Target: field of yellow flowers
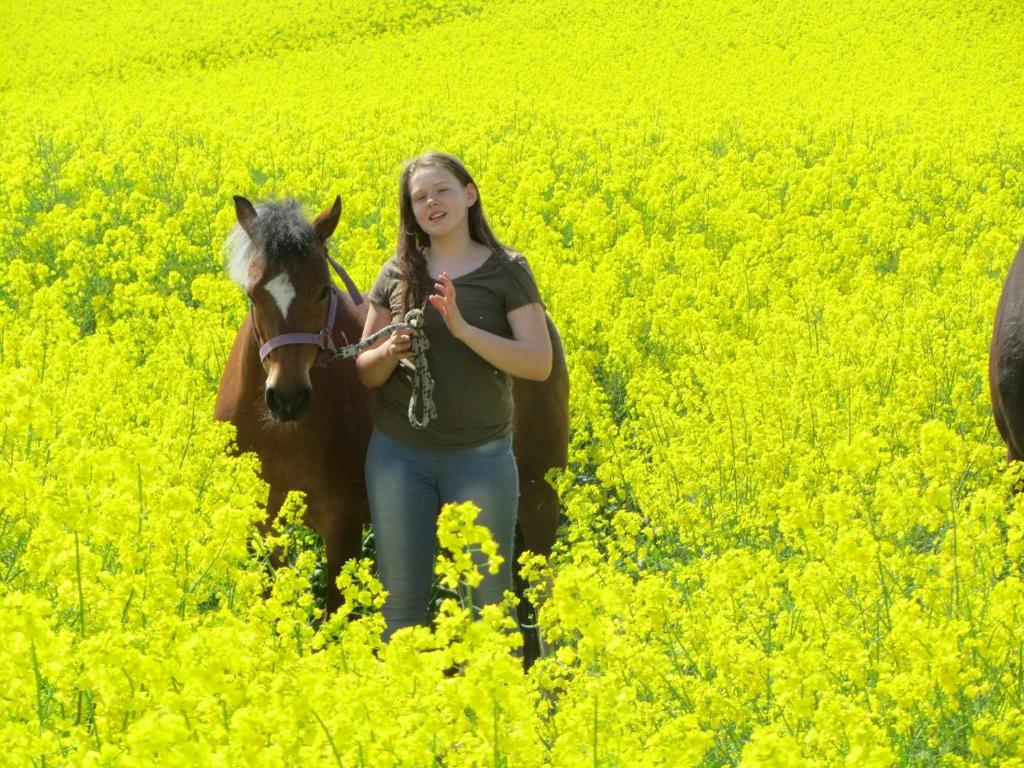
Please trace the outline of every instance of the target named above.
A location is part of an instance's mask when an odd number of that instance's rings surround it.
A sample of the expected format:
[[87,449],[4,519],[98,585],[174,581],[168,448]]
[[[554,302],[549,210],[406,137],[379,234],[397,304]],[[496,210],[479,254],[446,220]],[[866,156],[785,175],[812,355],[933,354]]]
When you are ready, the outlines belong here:
[[[419,766],[1024,765],[1024,502],[1016,501],[986,391],[987,346],[1001,283],[1024,232],[1024,77],[1019,59],[1022,11],[1012,3],[845,0],[754,2],[335,0],[29,2],[0,7],[0,765]],[[452,600],[441,604],[437,623],[380,646],[379,587],[365,558],[342,574],[343,591],[363,616],[320,623],[311,585],[319,568],[297,525],[280,526],[292,565],[270,576],[254,552],[266,494],[253,456],[231,457],[232,428],[212,421],[215,388],[246,301],[222,271],[221,244],[235,220],[230,196],[300,199],[313,214],[341,195],[345,209],[331,249],[366,290],[395,242],[397,174],[403,160],[432,148],[460,155],[476,177],[495,233],[527,255],[566,346],[573,383],[571,467],[557,481],[569,522],[552,562],[541,617],[552,652],[524,675],[496,609],[472,624]],[[473,534],[459,507],[449,525]]]

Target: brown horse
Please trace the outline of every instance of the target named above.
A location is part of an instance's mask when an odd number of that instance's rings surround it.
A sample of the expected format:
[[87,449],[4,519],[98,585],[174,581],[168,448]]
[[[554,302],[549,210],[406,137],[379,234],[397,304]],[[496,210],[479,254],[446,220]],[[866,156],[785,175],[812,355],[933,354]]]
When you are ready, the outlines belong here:
[[[325,602],[329,613],[339,608],[340,596],[335,581],[343,562],[361,554],[363,524],[369,522],[364,473],[364,456],[371,429],[369,392],[358,382],[353,360],[339,360],[323,365],[322,349],[311,343],[284,344],[266,352],[266,343],[290,333],[326,330],[326,335],[335,345],[359,340],[366,312],[361,295],[343,295],[331,282],[326,242],[337,225],[341,210],[340,198],[310,224],[293,201],[261,205],[258,212],[247,199],[235,197],[237,225],[227,241],[229,275],[246,291],[252,309],[239,329],[219,386],[214,417],[236,425],[238,451],[258,453],[264,478],[270,486],[266,525],[271,523],[290,489],[306,492],[306,524],[320,534],[325,545],[328,575]],[[332,323],[328,319],[332,303],[336,308]]]
[[[274,519],[289,489],[305,491],[307,504],[306,523],[321,535],[327,552],[327,612],[333,612],[341,603],[335,580],[344,561],[360,555],[362,525],[369,522],[363,463],[371,429],[369,392],[359,383],[351,358],[326,362],[325,350],[360,340],[367,305],[346,274],[335,265],[349,289],[346,296],[331,283],[326,241],[334,231],[341,213],[340,199],[309,223],[294,201],[262,204],[258,210],[247,199],[235,197],[237,225],[227,240],[229,274],[248,294],[251,310],[238,332],[220,384],[215,415],[236,425],[238,450],[260,455],[263,476],[270,486],[267,525]],[[545,382],[514,380],[514,447],[520,474],[519,522],[525,549],[547,556],[551,551],[560,517],[559,499],[544,477],[549,468],[566,466],[568,443],[568,374],[561,339],[549,318],[553,352],[552,373]]]
[[994,418],[999,431],[1008,448],[1007,461],[1024,460],[1024,241],[1022,243],[1007,276],[998,304],[989,361],[989,382]]

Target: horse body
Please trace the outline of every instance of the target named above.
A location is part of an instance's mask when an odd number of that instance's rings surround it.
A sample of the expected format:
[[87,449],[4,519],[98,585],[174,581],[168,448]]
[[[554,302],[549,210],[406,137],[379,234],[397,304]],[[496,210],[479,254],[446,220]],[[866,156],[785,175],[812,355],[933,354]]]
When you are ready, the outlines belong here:
[[989,382],[994,418],[999,431],[1008,448],[1007,460],[1024,460],[1024,241],[1022,243],[1008,273],[997,308],[989,361]]
[[552,346],[552,369],[548,379],[542,382],[513,378],[514,420],[513,450],[516,456],[520,480],[520,496],[518,508],[518,518],[526,549],[546,557],[550,555],[560,520],[560,504],[556,491],[545,479],[548,469],[567,467],[569,416],[568,412],[569,378],[563,346],[557,330],[548,317],[547,324]]
[[[258,454],[269,490],[265,530],[275,518],[289,490],[304,491],[308,507],[303,521],[323,537],[327,557],[326,609],[330,614],[341,605],[335,580],[344,562],[361,554],[362,526],[370,522],[364,475],[365,455],[371,431],[371,395],[359,381],[353,359],[336,359],[319,366],[314,329],[324,328],[336,348],[360,339],[368,305],[357,303],[330,284],[325,243],[340,217],[340,200],[311,223],[296,219],[296,209],[269,203],[259,215],[245,198],[235,198],[239,226],[229,239],[229,250],[235,250],[228,270],[248,295],[252,309],[237,334],[220,383],[214,417],[235,424],[238,451]],[[559,522],[560,505],[555,490],[543,479],[549,468],[566,466],[568,443],[568,373],[560,336],[548,318],[553,350],[552,373],[544,383],[514,379],[515,422],[514,449],[520,472],[519,520],[526,549],[545,556],[550,554]],[[333,314],[327,308],[332,291],[337,304]],[[344,274],[351,295],[359,295]]]

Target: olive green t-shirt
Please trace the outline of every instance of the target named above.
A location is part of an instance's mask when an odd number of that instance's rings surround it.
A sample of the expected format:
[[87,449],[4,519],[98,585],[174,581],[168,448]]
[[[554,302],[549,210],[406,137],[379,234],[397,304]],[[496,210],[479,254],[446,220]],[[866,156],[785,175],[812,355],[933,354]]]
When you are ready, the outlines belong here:
[[[390,437],[419,447],[452,449],[474,447],[506,435],[512,428],[513,402],[511,376],[493,366],[451,335],[438,311],[428,302],[424,312],[424,331],[429,342],[427,362],[435,384],[434,399],[438,414],[424,429],[413,428],[408,421],[408,409],[412,388],[412,372],[400,364],[386,382],[375,391],[374,426]],[[472,325],[506,338],[514,338],[507,320],[507,312],[530,303],[542,303],[537,287],[525,258],[519,253],[496,249],[473,271],[453,279],[458,307],[465,320]],[[402,289],[400,269],[395,256],[384,264],[369,294],[370,301],[390,311],[393,320],[402,319]]]

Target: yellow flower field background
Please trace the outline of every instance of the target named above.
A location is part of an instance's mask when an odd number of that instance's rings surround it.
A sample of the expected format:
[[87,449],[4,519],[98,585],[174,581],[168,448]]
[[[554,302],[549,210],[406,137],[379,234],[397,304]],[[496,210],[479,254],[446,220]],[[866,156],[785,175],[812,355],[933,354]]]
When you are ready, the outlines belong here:
[[[16,765],[415,766],[1024,765],[1024,516],[990,411],[985,364],[1002,279],[1024,234],[1024,80],[1019,60],[1022,12],[1011,3],[780,0],[772,3],[418,1],[366,4],[342,0],[235,3],[207,0],[53,4],[32,0],[0,8],[0,764]],[[345,571],[342,590],[362,617],[319,622],[310,582],[319,566],[295,523],[281,527],[292,565],[271,576],[251,552],[265,496],[253,456],[231,457],[232,427],[212,421],[216,382],[247,304],[222,270],[221,244],[234,222],[231,196],[299,199],[313,216],[340,195],[345,208],[331,250],[366,290],[395,242],[397,175],[403,160],[432,148],[460,155],[476,177],[495,233],[526,254],[566,345],[573,384],[571,469],[557,479],[568,520],[540,615],[553,652],[524,675],[496,610],[473,624],[448,600],[434,628],[409,631],[380,647],[379,586],[366,559]],[[455,507],[449,524],[472,539],[471,512]]]

